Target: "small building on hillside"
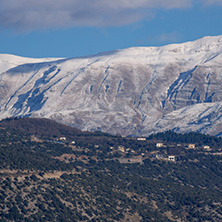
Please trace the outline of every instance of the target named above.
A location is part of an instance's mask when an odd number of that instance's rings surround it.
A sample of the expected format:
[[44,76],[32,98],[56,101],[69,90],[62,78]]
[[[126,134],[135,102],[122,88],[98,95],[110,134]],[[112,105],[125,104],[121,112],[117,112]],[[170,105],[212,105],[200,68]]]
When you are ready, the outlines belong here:
[[195,144],[189,144],[188,147],[190,149],[195,149]]
[[156,143],[156,147],[158,147],[159,148],[164,146],[164,144],[162,143]]
[[174,161],[176,161],[176,157],[174,155],[170,155],[169,157],[168,155],[168,161],[176,162]]
[[145,138],[139,137],[141,138],[137,138],[138,141],[146,141],[146,138]]
[[62,141],[66,141],[66,137],[60,137],[59,140]]
[[122,146],[118,146],[118,149],[119,151],[124,153],[125,151],[125,147]]
[[206,145],[204,145],[203,148],[205,151],[210,151],[211,150],[210,146]]

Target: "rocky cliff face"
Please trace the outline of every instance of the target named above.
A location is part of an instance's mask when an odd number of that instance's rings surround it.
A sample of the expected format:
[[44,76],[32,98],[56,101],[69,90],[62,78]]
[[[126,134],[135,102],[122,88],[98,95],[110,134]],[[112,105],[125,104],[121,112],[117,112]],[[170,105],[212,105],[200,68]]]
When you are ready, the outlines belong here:
[[0,111],[0,119],[11,116],[34,116],[51,118],[84,130],[100,130],[116,134],[128,135],[132,134],[145,136],[153,132],[163,131],[171,129],[180,132],[196,131],[215,135],[219,135],[222,131],[221,107],[222,103],[222,36],[208,37],[192,42],[161,47],[132,48],[104,53],[89,57],[65,59],[47,59],[35,60],[6,55],[0,56]]

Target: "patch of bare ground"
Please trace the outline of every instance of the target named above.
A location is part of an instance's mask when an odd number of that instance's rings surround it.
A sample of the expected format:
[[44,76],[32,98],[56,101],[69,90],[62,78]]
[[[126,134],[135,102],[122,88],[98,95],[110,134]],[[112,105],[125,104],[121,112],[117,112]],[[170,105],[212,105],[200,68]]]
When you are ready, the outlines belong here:
[[54,179],[59,178],[62,176],[60,175],[66,174],[70,175],[71,174],[78,174],[80,173],[75,170],[65,171],[58,171],[46,172],[42,175],[41,176],[39,175],[40,171],[32,171],[26,170],[22,171],[16,170],[0,170],[0,176],[3,178],[10,177],[8,178],[12,179],[16,177],[19,182],[22,181],[28,176],[34,175],[41,180],[42,179]]
[[43,141],[43,140],[36,137],[37,136],[32,135],[31,138],[32,143],[33,142],[37,142],[42,143]]
[[63,161],[67,163],[76,159],[76,156],[73,154],[64,154],[58,157],[55,157],[55,159],[57,159],[61,161]]
[[156,201],[153,200],[151,201],[152,207],[154,210],[157,210],[158,208]]
[[137,212],[133,214],[130,214],[130,212],[126,212],[124,216],[124,219],[120,221],[123,222],[137,222],[142,221],[142,218]]
[[167,211],[163,214],[170,220],[176,222],[182,222],[182,220],[181,219],[174,216],[171,211]]
[[133,163],[131,164],[135,163],[139,163],[142,164],[143,162],[143,158],[140,156],[136,156],[132,158],[119,158],[118,161],[123,164],[126,163]]

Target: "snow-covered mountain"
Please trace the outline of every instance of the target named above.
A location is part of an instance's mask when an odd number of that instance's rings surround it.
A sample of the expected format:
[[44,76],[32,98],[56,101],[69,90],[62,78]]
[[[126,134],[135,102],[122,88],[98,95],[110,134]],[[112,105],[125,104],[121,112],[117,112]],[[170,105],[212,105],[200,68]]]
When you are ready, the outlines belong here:
[[222,129],[222,36],[206,37],[196,41],[159,47],[140,47],[101,53],[94,56],[65,59],[31,59],[8,55],[0,55],[0,119],[12,116],[31,116],[51,118],[84,130],[100,130],[116,134],[127,135],[131,134],[145,136],[153,132],[165,131],[170,129],[179,132],[197,131],[214,135],[221,135]]

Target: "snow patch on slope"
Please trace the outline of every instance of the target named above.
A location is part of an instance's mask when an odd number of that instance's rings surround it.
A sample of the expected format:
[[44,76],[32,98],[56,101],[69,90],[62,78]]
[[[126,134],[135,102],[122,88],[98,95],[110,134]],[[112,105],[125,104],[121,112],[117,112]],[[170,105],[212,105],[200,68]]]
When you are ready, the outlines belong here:
[[14,67],[25,64],[34,63],[39,63],[55,61],[63,59],[64,58],[30,58],[22,57],[14,55],[6,54],[0,54],[0,73],[2,73]]
[[173,130],[177,132],[183,133],[188,132],[193,132],[191,131],[205,133],[215,135],[222,133],[222,102],[217,102],[215,103],[211,103],[197,104],[190,106],[177,110],[165,115],[160,119],[153,123],[151,128],[148,129],[146,128],[143,133],[145,134],[150,133],[154,133],[169,130]]
[[220,126],[220,110],[222,98],[221,86],[222,82],[222,36],[208,37],[192,42],[169,45],[162,47],[137,47],[101,53],[93,56],[65,59],[31,59],[8,55],[0,55],[0,118],[12,116],[38,116],[52,118],[70,125],[86,130],[103,130],[114,134],[118,133],[123,135],[134,134],[140,134],[147,135],[152,132],[164,131],[170,129],[183,132],[192,130],[216,134],[221,131]]

